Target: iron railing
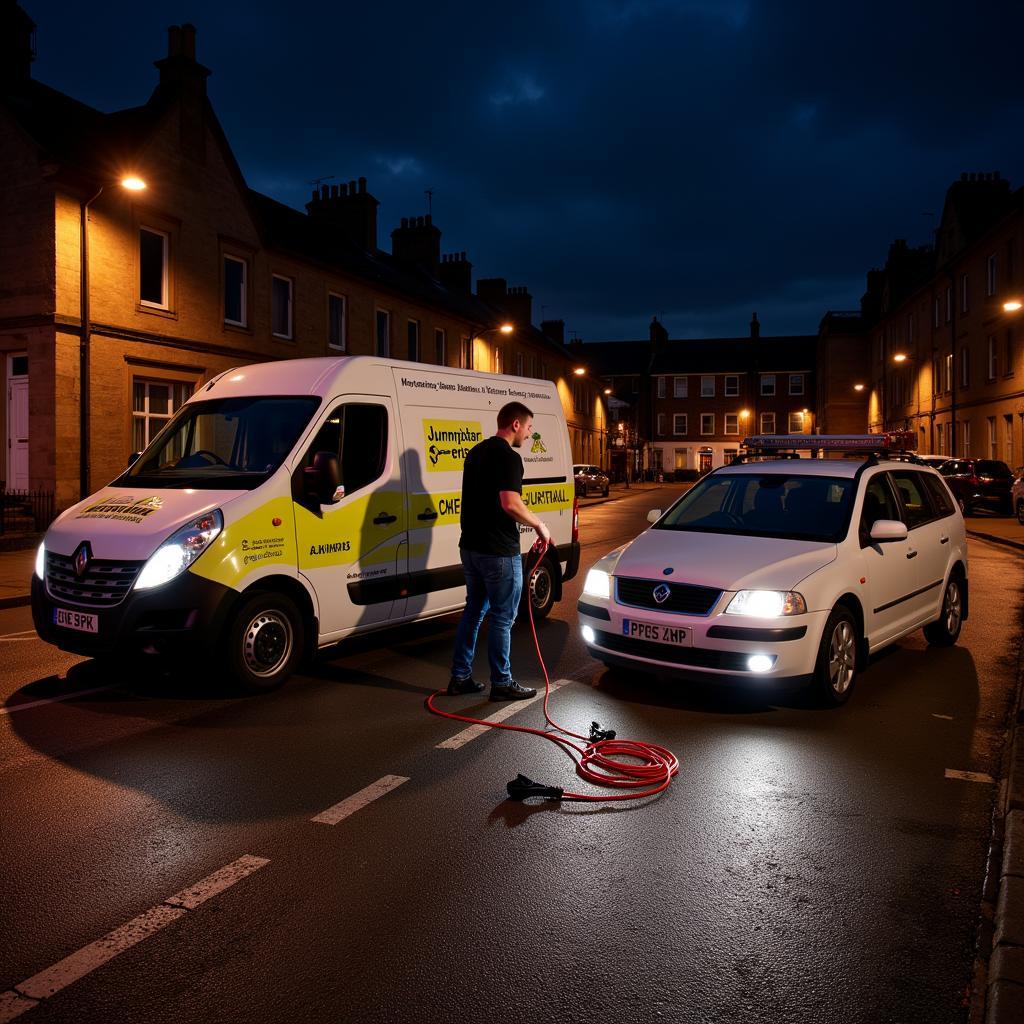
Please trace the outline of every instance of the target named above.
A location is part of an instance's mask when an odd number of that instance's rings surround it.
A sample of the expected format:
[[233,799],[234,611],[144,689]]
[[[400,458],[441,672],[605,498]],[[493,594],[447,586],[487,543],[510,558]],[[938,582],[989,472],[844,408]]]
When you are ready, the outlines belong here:
[[44,532],[54,518],[54,495],[53,491],[37,490],[7,490],[4,481],[0,481],[0,534],[19,532]]

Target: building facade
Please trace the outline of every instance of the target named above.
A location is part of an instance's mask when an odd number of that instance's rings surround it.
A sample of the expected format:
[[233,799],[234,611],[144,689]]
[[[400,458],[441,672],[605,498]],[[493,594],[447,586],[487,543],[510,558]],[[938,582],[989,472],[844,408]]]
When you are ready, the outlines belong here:
[[115,477],[186,399],[214,374],[250,362],[311,356],[371,354],[556,381],[580,460],[606,429],[604,396],[594,380],[578,380],[567,346],[531,325],[531,296],[496,279],[472,285],[472,268],[464,253],[441,254],[441,233],[428,216],[404,219],[391,234],[391,252],[378,248],[377,203],[364,179],[316,188],[303,213],[249,189],[206,94],[207,69],[196,61],[194,26],[171,27],[167,57],[156,62],[160,80],[145,105],[104,115],[32,79],[34,23],[17,4],[4,5],[0,33],[0,242],[0,364],[9,396],[0,412],[7,441],[6,488],[52,490],[58,511]]

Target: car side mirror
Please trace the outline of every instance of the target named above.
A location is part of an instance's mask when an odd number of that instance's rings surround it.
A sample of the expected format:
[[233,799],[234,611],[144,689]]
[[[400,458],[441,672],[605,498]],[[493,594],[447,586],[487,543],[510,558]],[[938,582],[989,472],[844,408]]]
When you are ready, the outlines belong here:
[[656,523],[662,516],[662,509],[652,509],[648,512],[647,519],[649,523]]
[[336,493],[340,485],[340,469],[337,457],[331,452],[322,451],[315,454],[312,465],[304,469],[304,483],[306,495],[313,497],[321,505],[335,504],[338,499]]
[[905,523],[899,521],[879,519],[873,524],[870,531],[871,540],[881,543],[905,540],[908,536],[908,530]]
[[130,468],[140,457],[142,453],[140,452],[134,452],[129,455],[127,464],[127,468]]

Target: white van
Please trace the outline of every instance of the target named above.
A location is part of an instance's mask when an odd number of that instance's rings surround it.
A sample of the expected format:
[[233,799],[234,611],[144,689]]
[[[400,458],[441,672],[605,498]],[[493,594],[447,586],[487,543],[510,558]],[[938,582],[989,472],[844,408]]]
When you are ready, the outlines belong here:
[[[220,657],[245,688],[265,691],[283,683],[303,657],[356,633],[457,611],[466,601],[459,551],[462,468],[469,449],[496,430],[496,413],[508,401],[519,400],[535,412],[533,435],[523,447],[525,503],[551,528],[552,548],[523,598],[533,601],[534,616],[545,615],[579,565],[578,523],[568,434],[557,387],[549,381],[500,376],[370,357],[286,360],[231,369],[203,385],[117,480],[64,513],[51,525],[39,550],[32,589],[33,620],[40,637],[64,650],[99,657],[143,651]],[[534,534],[521,527],[524,560]]]

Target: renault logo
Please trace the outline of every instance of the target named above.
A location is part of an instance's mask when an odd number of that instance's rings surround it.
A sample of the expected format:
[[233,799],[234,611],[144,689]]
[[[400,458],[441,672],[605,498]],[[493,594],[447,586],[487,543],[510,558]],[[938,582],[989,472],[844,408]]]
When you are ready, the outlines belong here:
[[655,601],[659,604],[665,603],[671,595],[671,589],[669,585],[665,583],[661,583],[653,589],[652,594]]
[[74,553],[73,558],[73,564],[76,576],[80,579],[87,570],[91,556],[91,551],[88,542],[83,542]]

